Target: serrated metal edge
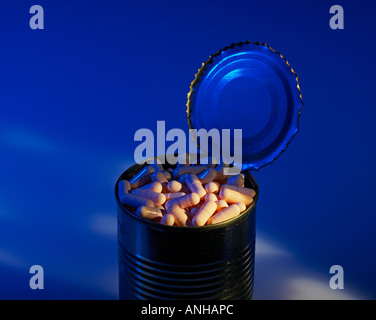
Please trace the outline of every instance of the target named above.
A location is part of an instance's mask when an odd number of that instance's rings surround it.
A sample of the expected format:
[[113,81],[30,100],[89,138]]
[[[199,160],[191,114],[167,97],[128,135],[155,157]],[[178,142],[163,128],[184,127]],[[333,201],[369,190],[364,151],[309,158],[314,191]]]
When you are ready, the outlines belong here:
[[282,150],[273,160],[253,170],[257,171],[269,164],[273,164],[276,159],[280,157],[282,153],[286,151],[288,147],[292,140],[300,130],[299,124],[301,113],[302,108],[304,104],[302,97],[302,93],[300,87],[298,75],[294,70],[286,58],[279,52],[275,50],[265,43],[257,42],[252,42],[248,40],[244,42],[233,43],[229,46],[220,49],[217,53],[210,55],[209,59],[202,64],[202,66],[195,75],[194,79],[190,85],[190,89],[187,95],[187,102],[186,104],[187,108],[186,112],[189,129],[193,129],[191,121],[191,97],[194,91],[194,88],[200,80],[200,78],[203,74],[209,64],[213,63],[213,58],[219,55],[225,50],[232,49],[236,46],[240,46],[247,45],[251,44],[264,46],[280,56],[285,62],[295,76],[297,84],[297,88],[299,92],[299,97],[301,102],[301,106],[299,110],[297,122],[296,127],[296,131],[291,137]]

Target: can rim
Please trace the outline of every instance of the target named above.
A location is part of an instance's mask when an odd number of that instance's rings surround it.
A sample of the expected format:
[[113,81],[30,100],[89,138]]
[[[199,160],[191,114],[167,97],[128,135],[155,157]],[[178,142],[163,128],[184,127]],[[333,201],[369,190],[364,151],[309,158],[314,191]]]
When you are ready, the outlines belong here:
[[114,191],[117,204],[121,209],[131,217],[154,228],[161,229],[181,231],[182,230],[188,230],[185,232],[191,232],[202,231],[207,230],[207,231],[215,229],[225,228],[243,219],[251,213],[255,207],[259,196],[259,188],[256,180],[249,170],[245,170],[244,172],[249,180],[251,181],[254,187],[256,194],[252,203],[244,212],[235,217],[222,222],[211,225],[197,226],[171,226],[165,225],[158,223],[139,217],[134,213],[127,209],[120,201],[118,194],[118,185],[119,181],[123,180],[123,177],[126,172],[136,168],[137,167],[141,167],[141,169],[147,165],[147,163],[139,164],[141,163],[136,163],[123,172],[118,179],[116,183]]

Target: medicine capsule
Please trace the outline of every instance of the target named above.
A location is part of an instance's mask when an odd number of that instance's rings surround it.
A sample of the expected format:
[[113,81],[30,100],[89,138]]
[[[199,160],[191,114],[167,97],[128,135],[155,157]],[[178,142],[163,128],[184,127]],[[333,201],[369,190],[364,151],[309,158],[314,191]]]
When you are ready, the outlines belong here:
[[223,188],[220,192],[219,196],[220,198],[221,199],[226,201],[226,202],[234,204],[238,202],[243,202],[246,206],[250,205],[253,201],[253,198],[249,196],[231,189],[227,188]]
[[231,185],[225,184],[220,187],[230,189],[238,192],[249,196],[250,197],[255,197],[256,193],[254,189],[243,187]]
[[128,180],[120,180],[118,184],[118,193],[119,199],[122,194],[129,193],[131,189],[131,186]]
[[186,194],[183,192],[177,192],[173,193],[165,193],[166,199],[167,200],[169,200],[184,196]]
[[212,181],[216,179],[217,174],[216,170],[213,168],[208,168],[203,172],[197,175],[197,178],[202,182],[200,183],[205,184]]
[[239,174],[228,178],[226,182],[226,184],[231,185],[243,187],[244,186],[244,182],[245,178],[244,174]]
[[198,174],[206,170],[208,166],[204,165],[200,165],[198,166],[189,166],[179,167],[174,170],[173,176],[175,177],[179,177],[183,174],[185,173],[192,174]]
[[141,206],[145,206],[152,207],[154,206],[154,202],[152,200],[148,199],[132,194],[123,194],[120,198],[121,203],[132,207],[137,208]]
[[182,184],[186,183],[185,182],[185,177],[189,174],[186,173],[184,174],[183,174],[179,177],[178,182],[180,182]]
[[151,200],[157,205],[161,205],[165,203],[166,201],[166,196],[162,193],[158,193],[150,190],[140,189],[134,189],[132,192],[132,194]]
[[240,214],[240,209],[238,205],[234,204],[226,208],[221,211],[215,215],[208,221],[208,225],[210,225],[222,222],[228,220],[237,216]]
[[169,191],[173,193],[178,192],[182,189],[182,184],[179,182],[175,180],[171,180],[171,182],[170,180],[167,187]]
[[207,193],[209,194],[205,195],[204,199],[206,200],[204,201],[208,201],[210,200],[215,202],[219,200],[218,199],[216,195],[212,193]]
[[237,202],[236,205],[238,205],[240,209],[240,213],[244,212],[246,209],[246,205],[242,202]]
[[194,217],[191,223],[195,226],[203,226],[215,212],[217,209],[217,205],[215,201],[208,200],[202,207],[201,207]]
[[158,182],[152,182],[150,183],[145,185],[141,187],[141,189],[148,190],[160,193],[161,191],[162,193],[162,184]]
[[163,173],[168,181],[170,181],[172,177],[170,172],[168,171],[164,171],[161,173]]
[[232,176],[232,175],[229,174],[229,165],[222,163],[215,168],[217,175],[215,179],[217,181],[225,179]]
[[219,200],[216,202],[217,206],[217,212],[219,212],[225,208],[229,207],[228,206],[227,202],[224,200]]
[[158,172],[154,172],[151,176],[151,180],[155,182],[164,183],[168,183],[168,181],[166,177],[163,173],[164,172],[159,171]]
[[177,226],[187,226],[188,221],[188,217],[184,209],[177,205],[172,205],[174,206],[169,207],[167,211],[169,215],[170,214],[173,215],[175,222]]
[[205,185],[205,190],[209,193],[218,193],[220,186],[220,184],[218,182],[214,181],[212,182],[210,182]]
[[197,177],[197,176],[193,174],[190,174],[186,176],[185,181],[186,184],[191,191],[193,193],[197,193],[201,199],[203,197],[206,195],[206,191],[203,187],[200,181]]
[[154,168],[150,166],[146,166],[129,181],[131,185],[132,189],[135,188],[137,188],[144,185],[150,181],[151,177],[151,176],[155,170]]
[[162,217],[162,213],[160,209],[152,207],[142,206],[137,209],[137,215],[142,218],[147,219],[152,219],[160,217]]
[[200,201],[200,198],[198,194],[194,193],[191,193],[168,201],[165,205],[165,206],[167,210],[171,207],[175,205],[176,205],[183,209],[197,205]]
[[160,223],[164,225],[173,226],[175,222],[175,219],[173,215],[171,214],[165,214],[162,218],[160,222]]
[[197,213],[200,209],[200,207],[193,207],[192,209],[191,207],[190,214],[192,217],[193,218]]
[[160,159],[156,158],[152,160],[149,164],[151,166],[155,169],[155,172],[159,172],[159,171],[163,172],[164,170],[164,168]]

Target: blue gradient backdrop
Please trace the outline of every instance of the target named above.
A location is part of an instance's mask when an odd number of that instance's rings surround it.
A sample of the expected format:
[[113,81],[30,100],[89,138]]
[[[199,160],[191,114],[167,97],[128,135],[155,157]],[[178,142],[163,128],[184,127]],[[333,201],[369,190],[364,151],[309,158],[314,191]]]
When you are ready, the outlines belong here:
[[[354,288],[359,297],[376,298],[376,243],[375,236],[376,152],[375,63],[375,1],[369,1],[190,1],[99,1],[95,0],[15,1],[1,1],[2,13],[0,35],[0,299],[117,299],[117,283],[116,210],[113,189],[117,177],[133,162],[134,132],[141,128],[156,129],[156,120],[165,120],[167,128],[187,129],[185,107],[189,85],[201,63],[219,49],[234,42],[247,40],[265,42],[285,55],[299,76],[305,104],[301,116],[300,131],[284,154],[275,163],[254,174],[260,186],[260,199],[258,205],[257,230],[273,243],[287,249],[291,261],[284,271],[291,277],[304,267],[303,278],[315,274],[321,275],[324,287],[328,287],[330,265],[341,264],[345,271],[345,289]],[[290,285],[280,283],[284,258],[280,257],[256,268],[255,298],[289,298]],[[35,4],[43,5],[45,13],[45,30],[29,29],[29,8]],[[43,266],[45,274],[45,290],[29,289],[29,267],[35,264]],[[345,30],[331,30],[329,9],[332,4],[341,4],[345,12]],[[301,290],[311,290],[303,280]]]

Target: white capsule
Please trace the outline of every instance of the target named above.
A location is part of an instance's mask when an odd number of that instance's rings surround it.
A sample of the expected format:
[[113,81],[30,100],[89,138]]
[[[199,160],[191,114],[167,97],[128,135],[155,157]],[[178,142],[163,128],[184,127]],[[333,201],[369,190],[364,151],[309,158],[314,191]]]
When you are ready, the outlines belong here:
[[175,219],[173,215],[171,214],[165,214],[162,218],[160,222],[160,223],[164,225],[173,226],[175,222]]
[[207,168],[208,167],[204,165],[201,165],[197,166],[189,166],[179,167],[174,170],[173,176],[176,178],[176,177],[180,177],[181,175],[186,173],[191,174],[198,174],[206,170]]
[[215,179],[217,181],[223,180],[224,179],[228,179],[226,178],[233,176],[230,173],[230,169],[229,165],[223,164],[225,163],[221,163],[218,167],[215,168],[217,175]]
[[218,182],[214,181],[210,182],[205,185],[205,190],[209,193],[218,193],[218,192],[220,188],[220,184]]
[[193,226],[203,226],[215,212],[217,209],[217,204],[213,201],[210,200],[206,202],[205,203],[195,215],[192,221]]
[[167,186],[168,190],[173,193],[178,192],[182,189],[182,184],[179,182],[175,180],[171,180],[171,182],[170,180]]
[[217,206],[217,212],[219,212],[225,208],[229,207],[228,206],[227,202],[224,200],[219,200],[216,202]]
[[132,192],[132,194],[148,199],[152,200],[156,205],[163,205],[166,201],[166,196],[162,193],[158,193],[150,190],[140,189],[134,189]]
[[162,217],[162,213],[160,209],[152,207],[142,206],[137,209],[137,215],[142,218],[147,219],[152,219],[160,217]]
[[215,202],[219,200],[218,199],[216,195],[212,193],[207,193],[209,194],[205,195],[204,199],[206,200],[204,201],[208,201],[210,200]]
[[177,192],[173,193],[165,193],[166,199],[167,200],[169,200],[184,196],[186,194],[183,192]]
[[197,175],[197,178],[202,182],[200,183],[205,184],[214,181],[217,175],[217,173],[215,169],[213,168],[208,168],[203,172]]
[[229,185],[231,185],[243,187],[244,185],[245,178],[244,174],[240,174],[227,178],[226,184]]
[[249,205],[253,202],[253,198],[248,195],[244,194],[234,190],[228,188],[224,188],[220,191],[219,195],[220,199],[224,200],[229,203],[236,204],[234,203],[240,202],[244,203],[247,207]]
[[227,188],[249,196],[250,197],[254,198],[256,194],[255,190],[254,190],[250,188],[236,186],[232,185],[225,184],[221,186],[222,189]]
[[158,172],[154,172],[151,176],[151,180],[155,182],[158,182],[162,184],[164,183],[168,183],[168,181],[166,177],[163,173],[164,172],[159,171]]
[[132,207],[137,208],[141,206],[145,206],[152,207],[154,206],[154,202],[152,200],[148,199],[132,194],[123,194],[120,198],[121,203]]
[[193,174],[190,174],[186,176],[185,181],[186,184],[191,191],[193,193],[197,193],[200,197],[201,198],[205,196],[206,195],[206,191],[203,187],[200,181],[197,177],[197,176]]
[[170,173],[171,172],[165,171],[163,171],[163,173],[168,181],[170,181],[172,177]]
[[193,218],[198,211],[199,211],[201,207],[193,207],[192,209],[191,207],[190,214],[192,218]]
[[182,208],[183,209],[197,205],[200,201],[200,198],[198,194],[195,193],[191,193],[168,201],[165,205],[166,209],[173,206],[174,205],[176,205]]
[[155,170],[154,168],[150,166],[146,166],[129,181],[131,185],[132,189],[137,188],[144,185],[150,181],[151,177],[151,176]]
[[178,182],[182,183],[180,184],[185,184],[185,177],[189,174],[186,173],[184,174],[183,174],[178,178]]
[[244,212],[246,209],[246,205],[242,202],[237,202],[236,205],[238,205],[240,209],[240,213]]
[[164,166],[163,168],[162,161],[160,159],[156,158],[154,158],[154,160],[153,158],[149,164],[151,166],[155,169],[155,172],[162,171],[164,171]]
[[130,181],[124,180],[120,180],[118,184],[118,194],[119,198],[120,198],[122,194],[129,193],[131,190],[131,186],[129,182]]
[[228,220],[237,216],[240,214],[240,209],[238,205],[234,204],[226,208],[225,208],[221,211],[210,218],[207,223],[209,225],[219,223]]
[[177,226],[187,226],[188,221],[188,217],[184,209],[177,205],[173,205],[167,209],[168,214],[170,214],[174,216],[174,219]]
[[162,184],[158,182],[152,182],[148,184],[141,187],[140,189],[149,190],[160,193],[162,192]]

